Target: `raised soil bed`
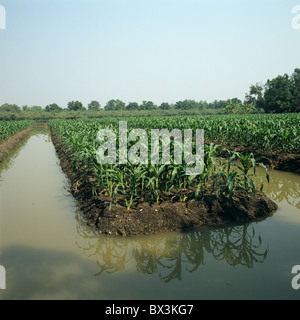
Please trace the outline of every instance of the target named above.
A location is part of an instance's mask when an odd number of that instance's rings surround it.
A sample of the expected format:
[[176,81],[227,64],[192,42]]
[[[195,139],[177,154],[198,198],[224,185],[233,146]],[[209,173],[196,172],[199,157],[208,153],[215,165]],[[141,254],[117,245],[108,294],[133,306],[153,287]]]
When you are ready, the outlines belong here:
[[[78,202],[78,206],[81,211],[84,218],[89,226],[96,229],[100,233],[119,236],[127,236],[151,234],[171,231],[190,230],[194,230],[202,226],[219,226],[231,223],[243,223],[258,220],[262,220],[270,216],[278,209],[277,205],[262,192],[257,192],[257,195],[246,196],[242,194],[236,194],[231,202],[226,196],[221,195],[218,200],[212,194],[207,194],[199,201],[192,200],[187,202],[174,202],[168,201],[157,204],[150,204],[146,202],[134,203],[129,211],[123,206],[116,204],[110,204],[110,200],[104,190],[96,195],[92,196],[92,187],[93,175],[86,175],[86,168],[79,169],[76,173],[73,172],[71,164],[72,154],[65,149],[63,144],[53,130],[51,130],[51,137],[60,161],[61,168],[70,180],[70,192]],[[84,175],[87,177],[83,180]]]

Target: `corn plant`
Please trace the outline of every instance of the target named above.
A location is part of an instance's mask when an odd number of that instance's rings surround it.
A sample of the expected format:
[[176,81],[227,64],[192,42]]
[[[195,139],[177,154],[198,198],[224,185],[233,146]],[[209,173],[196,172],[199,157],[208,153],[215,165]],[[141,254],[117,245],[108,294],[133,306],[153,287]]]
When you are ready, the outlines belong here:
[[[219,197],[222,193],[232,199],[236,193],[253,194],[257,191],[253,179],[256,174],[256,167],[261,165],[265,170],[268,181],[269,175],[267,168],[256,160],[253,153],[244,155],[221,148],[222,142],[235,142],[253,149],[281,152],[299,152],[300,146],[300,128],[299,123],[300,115],[296,114],[289,115],[253,115],[241,116],[237,115],[173,117],[108,118],[96,119],[66,120],[51,120],[50,125],[59,136],[65,147],[73,156],[73,169],[76,173],[80,168],[84,169],[83,179],[87,179],[92,173],[92,195],[97,196],[99,192],[106,191],[111,203],[121,203],[129,210],[135,202],[144,201],[160,203],[162,201],[186,201],[191,198],[199,199],[209,192]],[[128,122],[128,130],[135,128],[145,129],[150,139],[151,128],[171,130],[175,128],[182,130],[187,129],[205,129],[205,140],[221,142],[218,144],[213,142],[205,146],[204,155],[204,169],[202,173],[194,177],[185,175],[186,164],[175,164],[172,153],[170,164],[154,164],[150,163],[144,164],[102,164],[97,161],[96,153],[100,143],[96,141],[97,132],[101,129],[109,128],[115,131],[118,140],[118,128],[120,120]],[[228,152],[229,158],[220,160],[219,156],[222,151]],[[128,144],[128,149],[134,144],[132,142]],[[171,142],[171,151],[175,149]],[[259,190],[263,188],[262,182]]]
[[32,120],[21,120],[19,121],[0,121],[0,142],[22,130],[23,130],[31,126],[36,122]]

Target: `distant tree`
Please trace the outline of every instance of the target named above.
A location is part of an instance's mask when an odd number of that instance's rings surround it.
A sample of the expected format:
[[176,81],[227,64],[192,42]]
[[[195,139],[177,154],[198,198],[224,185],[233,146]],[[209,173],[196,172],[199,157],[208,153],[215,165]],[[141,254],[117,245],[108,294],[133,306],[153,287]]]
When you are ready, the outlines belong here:
[[223,113],[230,114],[248,114],[257,112],[257,111],[253,103],[243,103],[236,100],[229,100],[228,104],[222,111]]
[[175,109],[189,110],[193,109],[197,109],[199,106],[199,104],[194,100],[189,100],[185,99],[187,100],[181,101],[176,102],[175,107]]
[[106,111],[119,110],[125,110],[125,103],[122,101],[118,99],[111,99],[111,100],[107,102],[104,108]]
[[185,102],[183,101],[177,101],[175,104],[175,109],[187,109],[187,106]]
[[45,109],[46,112],[56,111],[57,112],[62,111],[62,108],[57,105],[56,103],[52,103],[52,104],[46,106]]
[[20,106],[19,108],[16,104],[10,104],[6,103],[0,106],[0,111],[14,112],[14,113],[18,112],[17,113],[21,112]]
[[266,112],[279,113],[287,112],[291,112],[292,108],[292,91],[293,85],[292,81],[288,75],[284,74],[283,76],[278,76],[272,80],[268,80],[265,86],[264,101],[264,108]]
[[208,108],[217,109],[221,109],[225,108],[228,104],[228,100],[215,100],[212,102],[208,103]]
[[85,110],[85,109],[82,103],[78,101],[72,101],[68,103],[67,106],[68,110],[73,111],[80,111]]
[[172,109],[171,108],[171,107],[169,103],[164,102],[160,104],[162,105],[159,106],[159,109],[166,110]]
[[30,108],[26,105],[23,105],[22,107],[22,111],[28,111],[29,109]]
[[291,77],[292,85],[292,93],[291,110],[293,112],[300,112],[300,69],[298,68],[297,67],[294,71],[294,72]]
[[236,104],[242,104],[242,101],[240,99],[236,98],[232,98],[227,100],[227,104],[231,103]]
[[208,107],[208,103],[205,101],[199,101],[198,106],[199,109],[207,109]]
[[151,101],[143,101],[141,105],[139,106],[139,110],[152,110],[157,109],[157,106]]
[[39,112],[43,111],[43,108],[40,106],[32,106],[31,108],[30,106],[30,111]]
[[252,85],[251,84],[249,93],[245,95],[245,103],[252,104],[258,109],[263,108],[264,108],[264,87],[262,84],[258,83],[254,84],[256,85]]
[[134,102],[131,102],[126,105],[126,110],[138,110],[139,108],[139,107],[138,103]]
[[92,101],[88,104],[88,110],[99,111],[101,106],[99,102],[94,100]]

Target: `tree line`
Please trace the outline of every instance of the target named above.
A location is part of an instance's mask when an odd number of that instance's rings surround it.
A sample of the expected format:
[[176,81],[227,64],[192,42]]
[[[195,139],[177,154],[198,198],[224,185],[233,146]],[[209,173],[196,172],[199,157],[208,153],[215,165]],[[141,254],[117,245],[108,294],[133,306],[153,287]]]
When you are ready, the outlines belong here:
[[107,102],[103,109],[99,102],[94,100],[92,101],[85,107],[82,102],[78,101],[72,101],[67,104],[67,108],[63,108],[58,105],[54,103],[48,105],[43,109],[42,107],[38,106],[29,107],[26,105],[21,108],[14,104],[9,104],[5,103],[0,107],[0,111],[17,112],[35,111],[36,112],[40,111],[51,112],[58,112],[66,110],[71,111],[98,111],[102,110],[109,111],[116,111],[120,110],[124,111],[137,110],[137,111],[144,110],[154,110],[158,109],[163,110],[173,110],[214,109],[221,109],[226,107],[230,101],[242,102],[239,99],[235,98],[234,99],[220,100],[216,100],[210,103],[203,101],[198,102],[194,100],[187,100],[179,101],[174,104],[170,104],[166,102],[161,103],[159,106],[155,104],[151,101],[143,101],[140,105],[136,102],[129,102],[127,105],[122,101],[118,99],[112,99]]
[[62,111],[91,111],[95,112],[102,111],[147,111],[158,110],[162,111],[167,110],[191,110],[215,110],[215,113],[260,113],[264,112],[269,113],[300,112],[300,69],[296,68],[290,77],[288,74],[280,75],[273,79],[269,80],[264,84],[258,83],[251,85],[248,93],[246,93],[244,102],[237,98],[222,100],[216,100],[212,102],[202,101],[197,101],[189,99],[179,101],[173,104],[166,102],[157,105],[151,101],[144,101],[140,104],[136,102],[132,102],[126,103],[118,99],[111,99],[102,107],[98,101],[93,100],[85,107],[81,101],[70,101],[65,109],[55,103],[50,104],[43,108],[40,106],[34,106],[30,107],[25,105],[21,108],[15,104],[10,104],[6,103],[0,106],[0,112],[20,113],[23,112],[47,112],[58,113]]

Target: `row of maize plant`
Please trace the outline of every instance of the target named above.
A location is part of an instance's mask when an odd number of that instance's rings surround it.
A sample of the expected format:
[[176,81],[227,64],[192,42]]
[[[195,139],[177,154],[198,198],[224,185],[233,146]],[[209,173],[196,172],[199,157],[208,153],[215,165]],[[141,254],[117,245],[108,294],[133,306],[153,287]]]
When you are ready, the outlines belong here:
[[261,150],[269,152],[300,153],[300,113],[296,114],[262,114],[240,115],[186,116],[175,116],[166,118],[164,117],[154,117],[148,118],[144,117],[136,118],[104,118],[99,120],[102,125],[117,125],[119,121],[126,120],[131,127],[140,128],[155,128],[159,129],[166,128],[170,130],[174,128],[185,129],[196,128],[205,130],[205,138],[211,141],[217,140],[223,143],[234,142],[253,150]]
[[[171,151],[171,160],[169,164],[160,163],[156,165],[151,163],[143,164],[133,164],[129,162],[125,164],[102,164],[98,162],[96,154],[101,143],[96,140],[97,133],[101,129],[113,129],[118,138],[118,119],[103,119],[65,120],[51,120],[50,125],[58,135],[64,144],[66,149],[70,150],[73,156],[72,165],[75,172],[83,167],[87,173],[93,172],[94,182],[92,193],[95,195],[104,191],[108,194],[112,203],[119,203],[129,210],[134,202],[143,201],[153,202],[170,201],[187,201],[193,199],[198,199],[208,193],[216,196],[225,195],[231,199],[237,193],[242,193],[246,195],[255,194],[257,189],[252,178],[258,165],[252,153],[244,156],[237,153],[233,153],[228,150],[229,156],[227,160],[218,158],[218,153],[224,148],[212,143],[204,147],[204,169],[202,173],[194,176],[186,175],[187,163],[176,164]],[[145,128],[150,142],[150,129],[168,128],[170,130],[176,128],[182,129],[186,128],[197,129],[196,122],[189,122],[190,128],[180,117],[168,118],[161,117],[155,118],[128,119],[128,131],[132,128]],[[134,142],[128,143],[128,151]],[[262,191],[263,182],[259,187]],[[171,143],[171,150],[175,147]],[[267,178],[268,173],[265,167]]]
[[4,140],[10,136],[18,132],[31,126],[36,122],[32,120],[21,120],[19,121],[0,121],[0,142]]

